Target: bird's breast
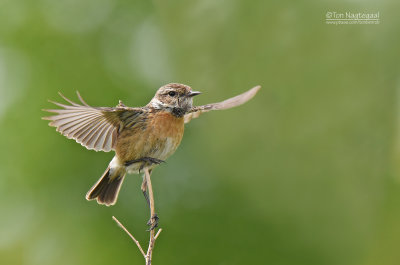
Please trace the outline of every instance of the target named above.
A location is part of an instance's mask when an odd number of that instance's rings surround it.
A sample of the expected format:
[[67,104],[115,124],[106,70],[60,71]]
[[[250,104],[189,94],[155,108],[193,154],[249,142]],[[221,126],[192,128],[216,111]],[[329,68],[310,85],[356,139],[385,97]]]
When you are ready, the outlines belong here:
[[170,137],[175,138],[182,138],[184,130],[184,121],[182,117],[177,117],[173,115],[169,112],[160,112],[156,114],[155,114],[153,119],[150,119],[150,128],[155,135],[166,138]]
[[146,157],[150,157],[164,160],[174,153],[181,141],[184,131],[184,121],[182,117],[177,117],[168,112],[161,112],[150,113],[144,123],[139,126],[129,129],[123,130],[118,137],[115,150],[117,155],[121,161],[128,161]]

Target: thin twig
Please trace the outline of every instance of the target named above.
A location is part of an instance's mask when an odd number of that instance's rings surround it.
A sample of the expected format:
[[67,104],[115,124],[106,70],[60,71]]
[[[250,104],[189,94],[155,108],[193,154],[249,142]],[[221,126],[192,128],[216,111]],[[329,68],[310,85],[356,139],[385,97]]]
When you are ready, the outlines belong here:
[[156,234],[154,238],[154,240],[156,240],[161,232],[162,231],[161,227]]
[[[147,168],[144,169],[146,179],[149,196],[150,202],[150,217],[151,225],[152,225],[153,217],[156,216],[154,204],[154,198],[150,174]],[[153,251],[156,238],[155,237],[155,229],[152,227],[150,229],[150,237],[149,244],[146,256],[146,265],[151,265]],[[158,235],[160,231],[161,230],[159,230]]]
[[[149,245],[149,249],[147,254],[149,258],[149,259],[148,263],[149,261],[150,263],[147,264],[151,264],[151,262],[152,250],[153,252],[155,242],[159,235],[162,230],[163,229],[159,229],[153,239],[153,240],[150,241]],[[150,249],[150,254],[149,252]]]
[[128,231],[116,217],[112,217],[115,222],[123,229],[136,244],[145,259],[146,263],[146,265],[151,265],[152,259],[152,255],[156,239],[158,238],[160,233],[161,233],[162,229],[158,229],[157,233],[155,233],[155,227],[153,227],[153,220],[154,222],[158,221],[152,219],[156,216],[154,204],[154,197],[150,175],[148,168],[144,168],[145,177],[149,196],[150,210],[150,221],[151,225],[150,232],[150,238],[147,253],[145,253],[138,240],[136,240],[134,236]]
[[138,240],[136,240],[136,239],[122,224],[116,217],[112,216],[112,219],[125,231],[136,244],[138,247],[144,258],[146,258],[146,254],[142,248]]

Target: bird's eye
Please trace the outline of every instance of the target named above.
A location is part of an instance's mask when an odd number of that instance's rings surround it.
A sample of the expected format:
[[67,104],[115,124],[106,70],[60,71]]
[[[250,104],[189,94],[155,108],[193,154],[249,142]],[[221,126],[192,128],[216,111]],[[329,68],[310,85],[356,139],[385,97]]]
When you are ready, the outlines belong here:
[[169,96],[174,97],[176,94],[176,92],[172,91],[171,90],[168,94]]

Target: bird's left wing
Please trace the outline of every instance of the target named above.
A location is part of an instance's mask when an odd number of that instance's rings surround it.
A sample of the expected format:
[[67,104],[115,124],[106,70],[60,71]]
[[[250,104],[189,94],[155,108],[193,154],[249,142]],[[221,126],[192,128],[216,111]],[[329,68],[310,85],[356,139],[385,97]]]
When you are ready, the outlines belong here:
[[200,116],[200,114],[213,110],[222,110],[232,108],[243,104],[250,100],[250,99],[254,97],[261,87],[262,86],[257,86],[237,96],[228,99],[221,102],[198,106],[192,108],[189,113],[185,114],[184,118],[184,122],[186,123],[190,122],[193,118],[196,118]]
[[116,108],[100,107],[91,107],[84,101],[78,92],[77,93],[82,105],[76,103],[66,98],[60,92],[60,96],[72,105],[67,105],[51,101],[54,104],[62,108],[63,109],[45,109],[44,111],[56,113],[56,115],[45,117],[43,119],[52,121],[48,125],[56,127],[59,132],[68,138],[72,139],[89,149],[108,152],[113,150],[116,139],[119,131],[123,126],[123,120],[138,116],[143,111],[139,108],[132,108],[126,107],[120,103]]

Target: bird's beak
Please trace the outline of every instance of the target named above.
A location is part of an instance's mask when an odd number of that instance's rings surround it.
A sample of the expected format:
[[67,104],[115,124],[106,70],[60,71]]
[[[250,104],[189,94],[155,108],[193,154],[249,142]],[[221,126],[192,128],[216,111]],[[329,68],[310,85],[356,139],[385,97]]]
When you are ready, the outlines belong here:
[[201,94],[201,92],[197,91],[190,91],[188,95],[188,97],[191,97]]

